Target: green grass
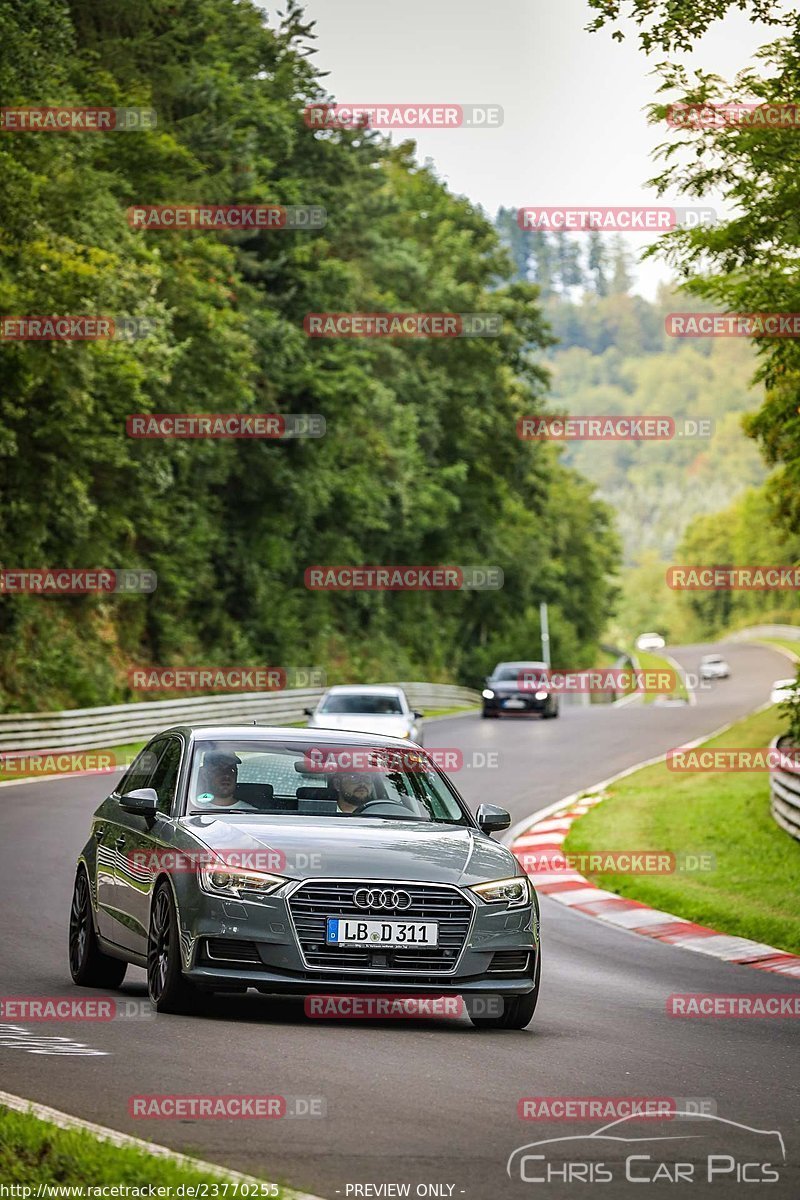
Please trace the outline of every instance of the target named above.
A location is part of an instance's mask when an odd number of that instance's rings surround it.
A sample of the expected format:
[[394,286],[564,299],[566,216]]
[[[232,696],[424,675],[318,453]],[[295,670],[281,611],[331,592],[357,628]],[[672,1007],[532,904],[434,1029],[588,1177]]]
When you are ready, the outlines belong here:
[[[21,1113],[0,1107],[0,1179],[5,1184],[36,1186],[40,1183],[89,1186],[106,1185],[142,1186],[149,1183],[164,1186],[208,1184],[218,1183],[225,1171],[220,1167],[220,1176],[129,1147],[117,1147],[84,1131],[62,1129],[27,1113]],[[283,1189],[270,1194],[285,1196]],[[214,1195],[210,1187],[207,1194]]]
[[[564,846],[569,853],[596,850],[655,850],[671,852],[711,852],[716,858],[715,871],[654,876],[594,875],[597,886],[729,934],[743,936],[800,954],[800,846],[772,820],[769,807],[769,781],[768,772],[674,772],[662,762],[611,784],[609,797],[573,824]],[[730,730],[703,745],[746,748],[765,747],[780,730],[780,719],[775,707],[737,722]]]
[[[677,680],[672,696],[683,699],[688,701],[688,694],[685,686],[672,663],[664,657],[646,651],[636,651],[636,656],[640,669],[647,671],[668,671],[676,674]],[[665,693],[653,692],[646,692],[644,696],[644,703],[651,703]]]

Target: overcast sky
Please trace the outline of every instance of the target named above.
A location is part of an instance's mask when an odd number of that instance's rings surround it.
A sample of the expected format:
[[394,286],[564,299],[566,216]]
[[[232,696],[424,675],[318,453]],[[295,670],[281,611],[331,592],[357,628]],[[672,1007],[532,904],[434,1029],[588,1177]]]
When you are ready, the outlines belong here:
[[[418,102],[495,103],[504,107],[502,128],[402,131],[391,134],[395,140],[415,138],[420,160],[431,159],[439,176],[457,193],[463,193],[493,216],[499,206],[575,206],[655,204],[656,196],[643,185],[656,172],[650,151],[664,137],[646,122],[644,109],[655,97],[656,80],[650,75],[654,65],[639,49],[632,31],[621,45],[604,32],[589,34],[583,29],[593,15],[585,0],[496,0],[472,0],[306,0],[305,13],[316,22],[316,65],[329,73],[326,83],[338,102]],[[729,79],[746,64],[755,48],[775,36],[774,31],[750,25],[743,14],[733,13],[707,35],[690,61]],[[638,272],[638,290],[652,296],[659,279],[669,277],[665,267],[651,261]],[[629,234],[629,244],[636,253],[647,244],[646,235]],[[258,0],[275,22],[277,6]]]

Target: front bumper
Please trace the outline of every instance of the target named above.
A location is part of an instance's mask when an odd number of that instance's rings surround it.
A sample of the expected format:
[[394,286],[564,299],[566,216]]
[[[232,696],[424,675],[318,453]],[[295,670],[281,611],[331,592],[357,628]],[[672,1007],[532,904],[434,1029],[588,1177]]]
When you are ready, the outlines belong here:
[[[534,694],[528,693],[521,693],[517,694],[495,696],[491,699],[483,698],[484,711],[504,715],[524,715],[528,713],[542,713],[548,709],[552,702],[549,696],[544,699],[536,699]],[[510,700],[519,701],[510,707],[505,704]]]
[[[401,967],[387,965],[389,954],[369,953],[370,966],[320,966],[308,961],[301,945],[290,906],[299,889],[287,897],[265,897],[258,901],[228,899],[212,896],[194,888],[178,900],[184,975],[199,987],[215,991],[248,987],[271,993],[304,994],[321,991],[330,992],[419,993],[435,995],[474,993],[525,994],[533,989],[539,950],[538,911],[536,905],[510,910],[504,905],[489,905],[470,895],[467,889],[442,889],[469,901],[472,911],[463,945],[437,969],[406,963]],[[335,953],[325,956],[335,962]],[[328,915],[339,915],[334,908]]]

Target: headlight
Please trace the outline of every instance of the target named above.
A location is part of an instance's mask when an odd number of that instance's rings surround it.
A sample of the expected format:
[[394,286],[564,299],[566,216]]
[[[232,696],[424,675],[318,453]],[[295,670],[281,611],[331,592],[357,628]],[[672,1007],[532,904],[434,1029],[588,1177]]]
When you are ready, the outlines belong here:
[[495,693],[490,689],[484,689],[482,693],[483,698],[488,699],[494,698]]
[[540,701],[548,699],[548,692],[543,690],[535,692],[535,699]]
[[220,866],[202,865],[199,874],[202,889],[214,895],[240,897],[243,893],[269,895],[290,881],[284,877],[263,872],[245,870],[220,864]]
[[471,890],[478,894],[482,900],[488,903],[506,902],[509,908],[523,907],[531,902],[531,893],[528,878],[517,876],[510,878],[493,881],[472,886]]

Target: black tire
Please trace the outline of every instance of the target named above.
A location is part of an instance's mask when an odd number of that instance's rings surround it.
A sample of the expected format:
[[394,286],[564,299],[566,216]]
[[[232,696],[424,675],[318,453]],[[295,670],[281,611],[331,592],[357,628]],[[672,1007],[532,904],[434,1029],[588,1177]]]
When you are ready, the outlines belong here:
[[559,709],[557,706],[555,709],[548,711],[544,711],[543,715],[545,719],[555,719],[559,717]]
[[80,866],[77,870],[70,911],[69,930],[69,962],[72,979],[78,986],[115,989],[120,986],[125,976],[128,964],[124,961],[104,954],[100,949],[94,928],[88,876],[84,867]]
[[147,982],[149,999],[158,1013],[182,1014],[194,1011],[198,997],[197,991],[185,978],[182,972],[177,914],[170,885],[163,881],[156,889],[152,900],[147,949]]
[[484,709],[481,716],[485,719],[495,719],[498,717],[498,713],[496,711],[492,712]]
[[531,992],[521,995],[504,998],[502,1014],[495,1016],[474,1016],[470,1014],[470,1018],[474,1026],[481,1029],[509,1029],[520,1030],[525,1029],[532,1019],[537,1005],[540,990],[541,972],[541,950],[539,950],[533,988]]

